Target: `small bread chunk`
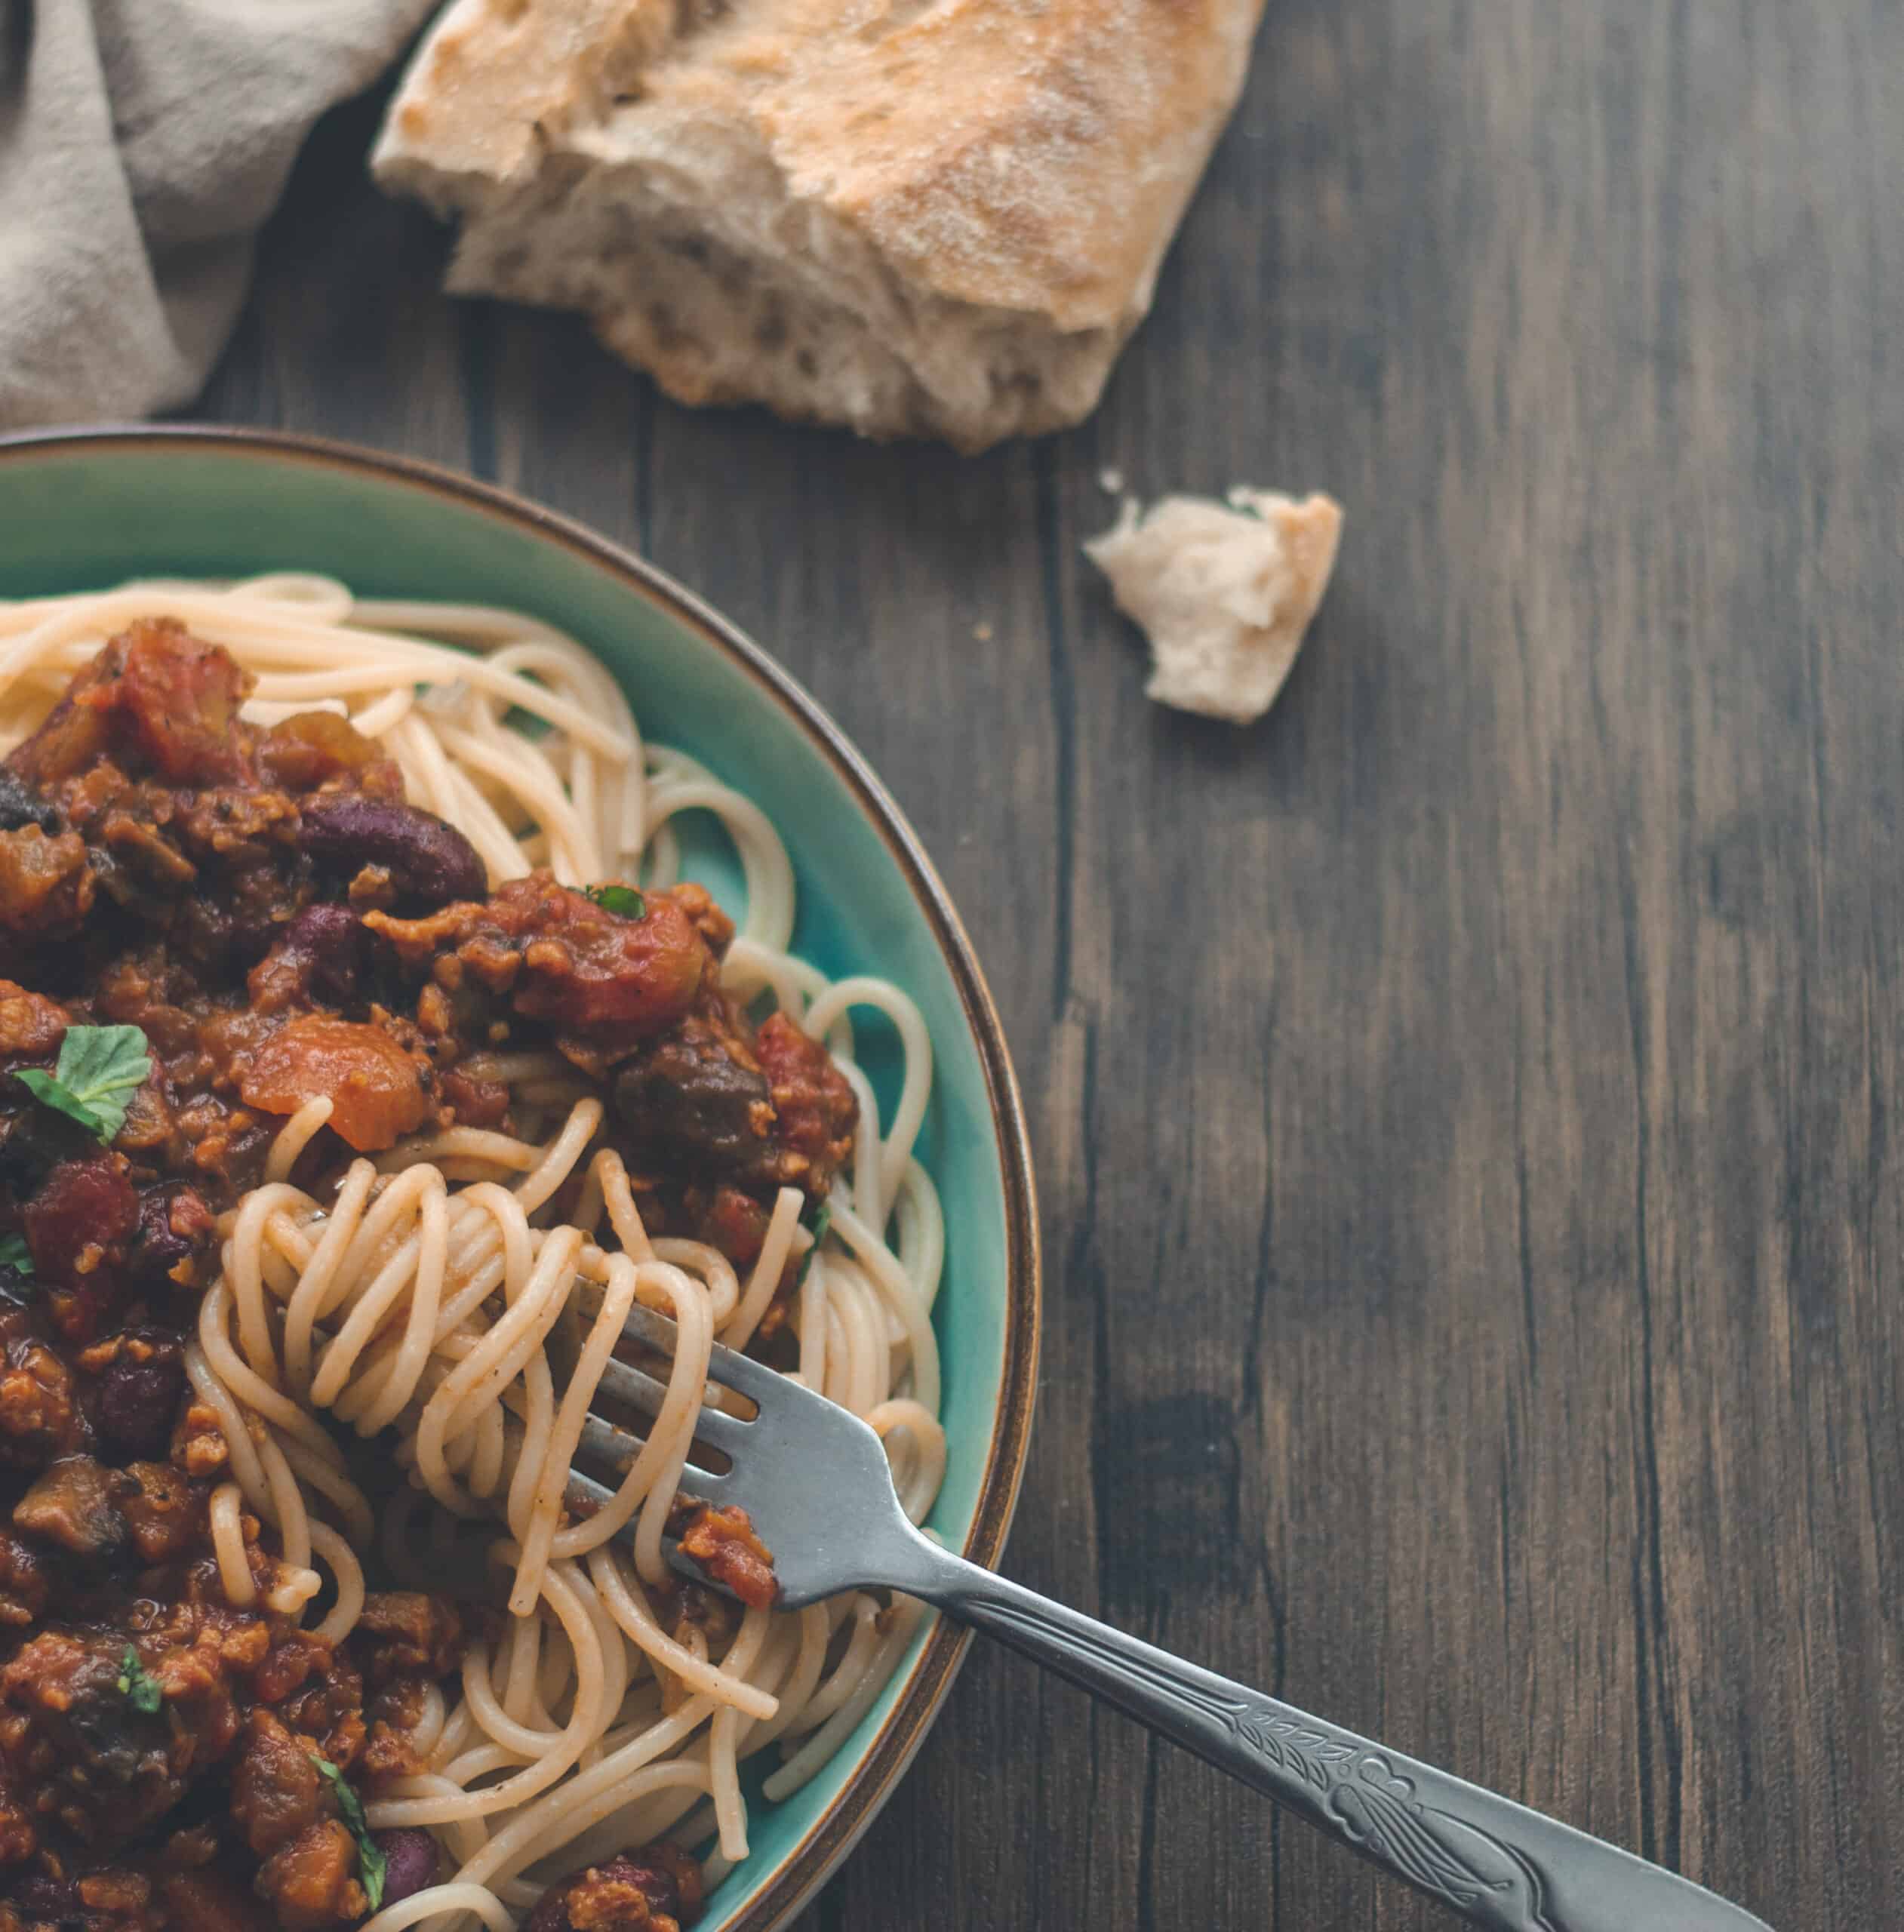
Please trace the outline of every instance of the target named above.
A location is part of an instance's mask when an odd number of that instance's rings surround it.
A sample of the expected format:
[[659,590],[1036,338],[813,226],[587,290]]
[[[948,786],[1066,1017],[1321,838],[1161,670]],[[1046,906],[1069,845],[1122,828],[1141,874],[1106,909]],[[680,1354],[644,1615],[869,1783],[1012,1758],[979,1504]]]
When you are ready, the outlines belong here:
[[1342,511],[1330,497],[1314,494],[1301,502],[1277,493],[1238,485],[1229,492],[1229,506],[1210,499],[1175,495],[1162,499],[1146,515],[1128,498],[1116,526],[1083,547],[1109,580],[1118,606],[1147,633],[1153,656],[1146,695],[1179,709],[1245,724],[1263,715],[1284,684],[1330,580],[1339,541]]

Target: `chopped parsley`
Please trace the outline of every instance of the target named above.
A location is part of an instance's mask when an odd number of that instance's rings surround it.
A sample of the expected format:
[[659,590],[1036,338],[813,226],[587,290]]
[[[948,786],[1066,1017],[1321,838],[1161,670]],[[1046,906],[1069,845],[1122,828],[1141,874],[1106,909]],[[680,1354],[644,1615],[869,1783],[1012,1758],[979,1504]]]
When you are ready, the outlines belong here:
[[121,1694],[126,1697],[134,1709],[146,1715],[155,1715],[161,1707],[163,1694],[159,1683],[146,1672],[135,1649],[128,1645],[124,1654],[115,1686]]
[[152,1068],[147,1038],[141,1029],[134,1026],[88,1026],[69,1027],[63,1041],[54,1074],[37,1069],[20,1069],[15,1075],[41,1102],[68,1115],[109,1145],[123,1127],[129,1098],[150,1076]]
[[604,909],[617,916],[636,921],[645,918],[646,909],[644,897],[638,890],[624,884],[609,884],[587,887],[586,896]]
[[367,1898],[369,1911],[374,1912],[381,1906],[388,1865],[385,1854],[377,1847],[369,1831],[362,1804],[358,1793],[336,1765],[312,1752],[310,1760],[334,1788],[344,1822],[358,1844],[360,1880]]

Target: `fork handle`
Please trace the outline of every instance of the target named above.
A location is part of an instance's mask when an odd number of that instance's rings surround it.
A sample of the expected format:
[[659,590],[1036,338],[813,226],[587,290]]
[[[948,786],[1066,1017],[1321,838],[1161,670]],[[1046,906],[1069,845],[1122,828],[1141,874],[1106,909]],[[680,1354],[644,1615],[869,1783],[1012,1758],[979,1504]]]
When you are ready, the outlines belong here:
[[906,1574],[881,1580],[1003,1641],[1293,1810],[1349,1848],[1478,1925],[1500,1932],[1770,1932],[1760,1919],[1685,1879],[1531,1810],[1168,1654],[947,1552],[921,1537]]

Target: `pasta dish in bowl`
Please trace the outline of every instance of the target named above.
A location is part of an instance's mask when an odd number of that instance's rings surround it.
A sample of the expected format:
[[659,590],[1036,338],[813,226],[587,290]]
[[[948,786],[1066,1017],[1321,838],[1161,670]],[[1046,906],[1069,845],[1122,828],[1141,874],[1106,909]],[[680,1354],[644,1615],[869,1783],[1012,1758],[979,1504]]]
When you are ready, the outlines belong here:
[[[769,816],[691,756],[645,742],[620,684],[549,623],[497,608],[359,598],[329,578],[278,574],[245,582],[143,580],[106,593],[20,598],[0,612],[0,1451],[12,1478],[0,1573],[0,1921],[172,1927],[475,1925],[547,1932],[686,1924],[749,1850],[749,1812],[795,1793],[861,1726],[917,1637],[918,1607],[869,1592],[790,1614],[776,1609],[772,1559],[741,1512],[700,1506],[681,1486],[712,1341],[743,1348],[863,1415],[885,1439],[908,1512],[924,1519],[948,1465],[934,1309],[947,1248],[937,1190],[918,1149],[934,1081],[931,1032],[902,986],[863,971],[832,978],[796,948],[795,869]],[[568,1488],[594,1387],[638,1301],[676,1323],[666,1404],[598,1504]],[[718,824],[742,875],[738,919],[684,872],[684,827]],[[878,1081],[855,1054],[856,1026],[890,1043]],[[721,1592],[674,1571],[665,1544],[677,1538]]]

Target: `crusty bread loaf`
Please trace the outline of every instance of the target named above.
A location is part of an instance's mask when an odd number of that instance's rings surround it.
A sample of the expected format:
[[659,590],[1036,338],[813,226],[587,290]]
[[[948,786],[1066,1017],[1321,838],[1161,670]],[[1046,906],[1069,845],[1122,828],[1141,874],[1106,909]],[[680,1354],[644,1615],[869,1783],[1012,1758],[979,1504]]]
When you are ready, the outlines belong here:
[[1148,307],[1160,260],[1241,85],[1262,0],[454,0],[421,48],[392,105],[374,158],[377,179],[463,220],[450,288],[584,310],[607,344],[688,403],[762,401],[789,417],[845,423],[868,435],[937,435],[966,450],[1076,422],[1095,405],[1117,352]]
[[1331,575],[1340,537],[1342,512],[1333,499],[1318,494],[1299,502],[1285,495],[1239,486],[1229,491],[1229,505],[1186,495],[1166,497],[1145,515],[1128,500],[1117,525],[1084,547],[1109,578],[1118,605],[1146,632],[1154,660],[1146,694],[1166,704],[1242,724],[1266,712],[1287,678]]

